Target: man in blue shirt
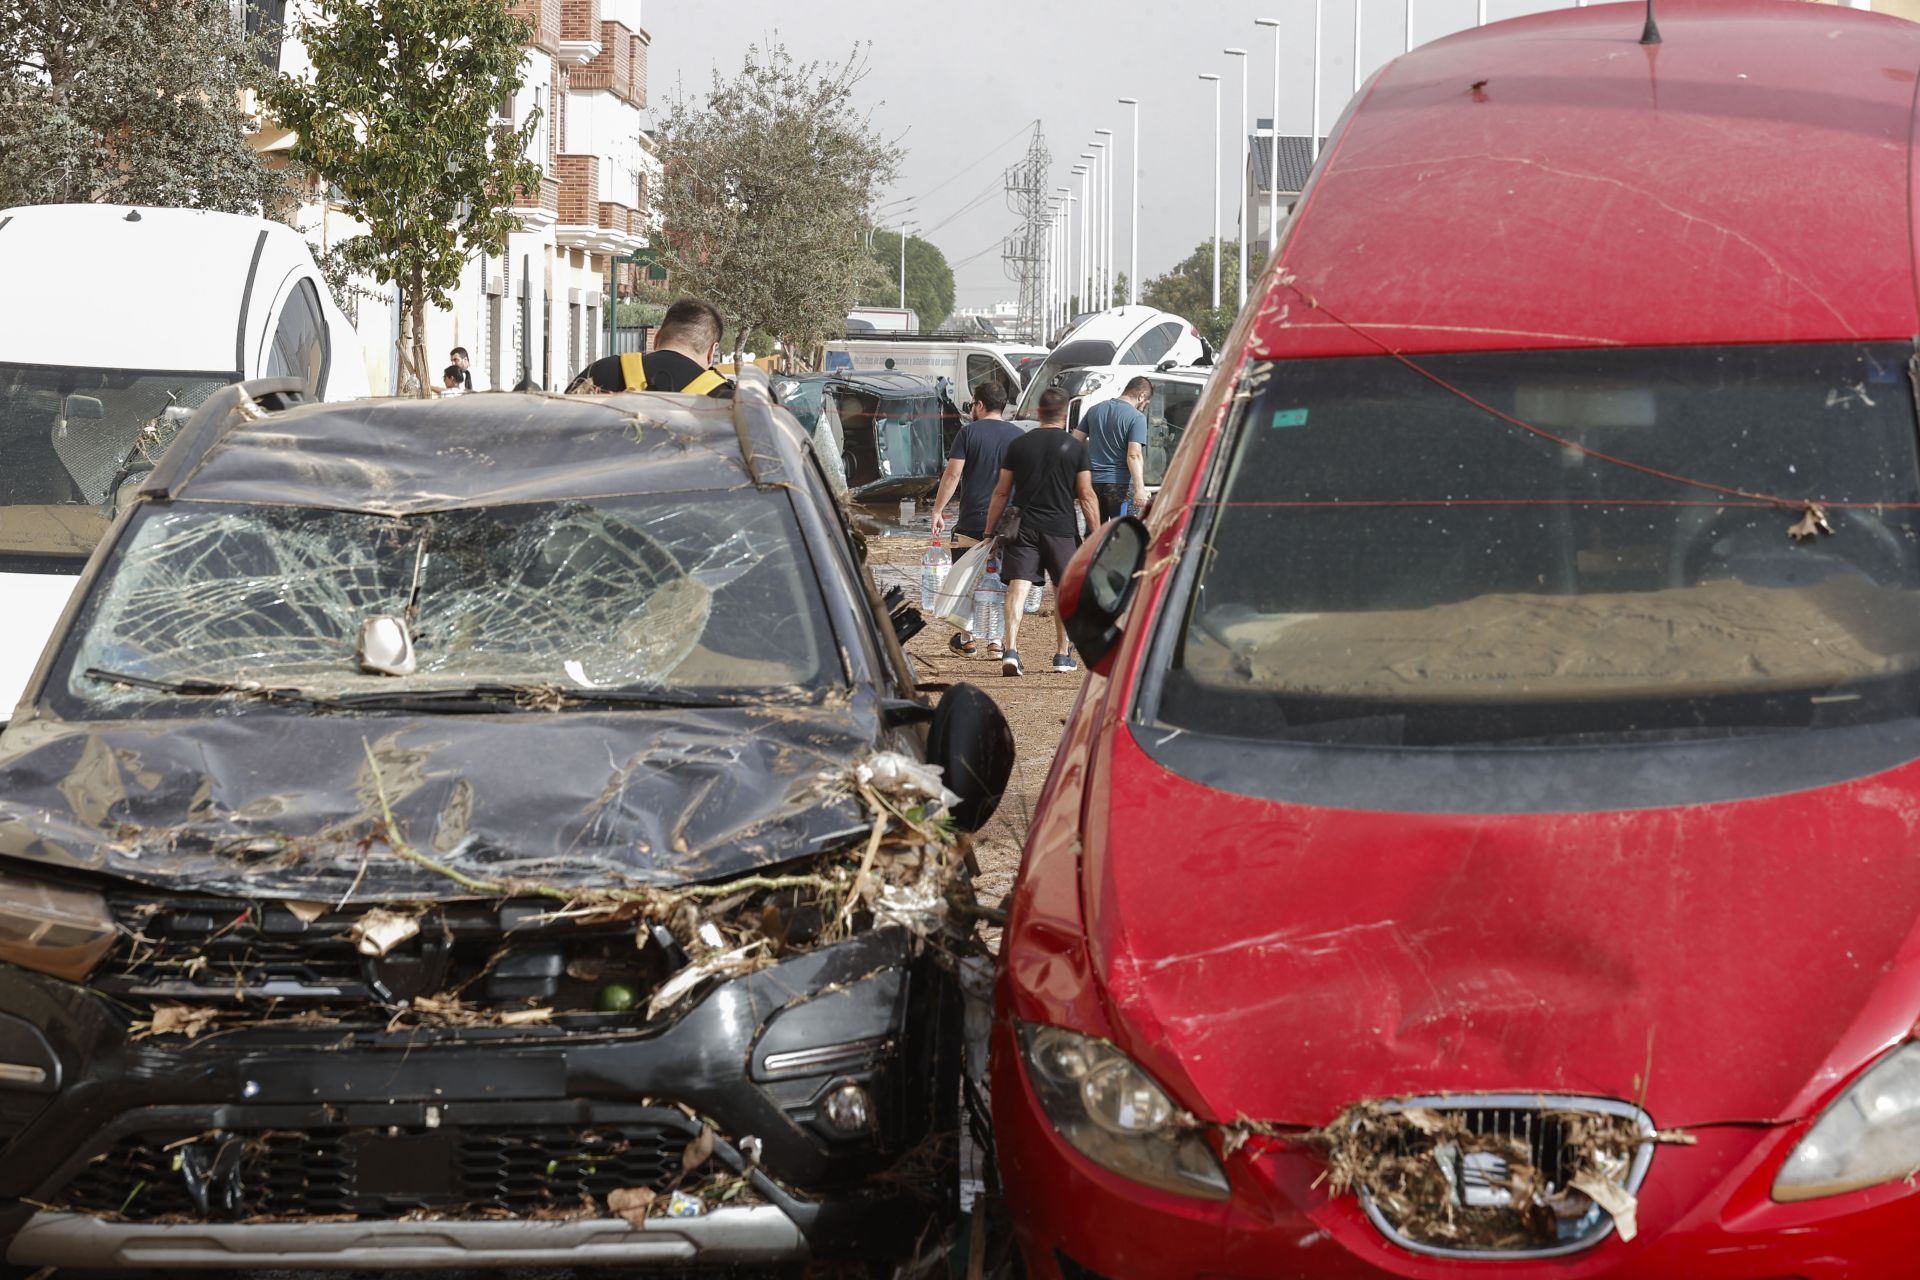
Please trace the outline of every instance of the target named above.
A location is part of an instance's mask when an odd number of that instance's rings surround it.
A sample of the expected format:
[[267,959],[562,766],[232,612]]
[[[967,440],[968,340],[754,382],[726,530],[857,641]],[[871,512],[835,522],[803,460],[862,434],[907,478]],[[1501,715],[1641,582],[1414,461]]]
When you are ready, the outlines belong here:
[[[1002,417],[1008,401],[1003,386],[991,381],[980,384],[968,411],[970,419],[955,436],[935,495],[932,527],[936,536],[947,530],[943,511],[958,489],[959,509],[949,540],[951,558],[956,561],[986,535],[985,516],[999,478],[1007,445],[1021,437],[1021,429]],[[969,657],[978,651],[970,630],[959,631],[950,640],[950,648]],[[988,657],[999,657],[1000,644],[988,644]]]
[[1143,411],[1153,396],[1153,383],[1143,375],[1131,378],[1118,398],[1100,403],[1087,412],[1078,428],[1086,438],[1093,485],[1102,522],[1118,517],[1123,503],[1131,500],[1133,512],[1143,511],[1148,500],[1144,482],[1144,451],[1148,438],[1148,422]]

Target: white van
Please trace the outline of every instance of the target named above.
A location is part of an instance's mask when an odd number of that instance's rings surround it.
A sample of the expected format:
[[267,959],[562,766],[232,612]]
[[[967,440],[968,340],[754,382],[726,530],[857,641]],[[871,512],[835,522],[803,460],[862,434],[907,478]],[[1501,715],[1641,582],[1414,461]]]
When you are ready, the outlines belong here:
[[0,725],[8,718],[85,561],[110,522],[119,489],[146,469],[185,419],[211,392],[233,381],[266,376],[298,376],[313,399],[346,399],[368,394],[359,338],[334,303],[304,239],[287,225],[260,218],[191,210],[103,205],[51,205],[0,209],[0,281],[5,281],[6,303],[0,307],[0,606],[9,622],[0,635]]
[[891,334],[872,337],[854,337],[827,341],[824,371],[891,371],[948,379],[957,387],[971,392],[987,381],[997,381],[1006,392],[1010,403],[1019,397],[1023,383],[1019,368],[1020,357],[1039,349],[1026,345],[927,335]]

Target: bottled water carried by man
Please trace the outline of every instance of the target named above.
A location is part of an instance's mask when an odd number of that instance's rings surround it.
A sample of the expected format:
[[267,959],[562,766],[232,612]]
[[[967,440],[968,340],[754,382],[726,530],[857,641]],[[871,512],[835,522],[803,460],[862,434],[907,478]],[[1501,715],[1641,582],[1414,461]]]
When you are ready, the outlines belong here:
[[1023,613],[1028,615],[1035,614],[1040,611],[1044,595],[1044,583],[1037,582],[1032,584],[1025,601]]
[[920,572],[920,607],[930,612],[936,608],[936,599],[951,564],[949,555],[940,537],[936,535],[923,554]]
[[974,593],[974,617],[976,637],[989,643],[999,643],[1005,634],[1005,586],[999,574],[999,560],[988,560],[987,568]]

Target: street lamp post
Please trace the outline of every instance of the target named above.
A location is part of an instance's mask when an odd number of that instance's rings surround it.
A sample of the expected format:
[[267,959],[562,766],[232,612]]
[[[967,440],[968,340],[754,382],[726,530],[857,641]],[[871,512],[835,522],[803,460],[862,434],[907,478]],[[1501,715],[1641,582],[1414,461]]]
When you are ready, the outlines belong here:
[[1280,78],[1280,22],[1276,19],[1256,19],[1254,24],[1272,28],[1274,37],[1274,60],[1270,130],[1270,161],[1268,210],[1269,218],[1268,246],[1270,259],[1277,250],[1277,209],[1279,180],[1278,169],[1278,129]]
[[1311,162],[1317,164],[1322,126],[1321,82],[1323,0],[1314,0],[1313,39],[1313,55],[1310,157]]
[[1060,311],[1063,323],[1070,322],[1073,311],[1071,281],[1072,229],[1075,199],[1070,186],[1061,186],[1054,189],[1064,210],[1060,231],[1060,267],[1058,273],[1060,284]]
[[906,267],[906,251],[907,229],[911,226],[917,227],[917,222],[902,221],[899,225],[900,246],[899,291],[899,308],[904,311],[906,307],[905,273]]
[[1103,197],[1101,311],[1112,307],[1114,287],[1113,233],[1115,218],[1115,174],[1118,163],[1118,152],[1114,131],[1110,129],[1095,129],[1095,133],[1106,138],[1107,142],[1093,145],[1107,147],[1105,162],[1105,178],[1106,188]]
[[1239,162],[1240,172],[1240,186],[1239,215],[1237,306],[1244,308],[1247,297],[1246,254],[1247,244],[1248,137],[1246,130],[1250,68],[1247,52],[1244,48],[1227,48],[1222,51],[1227,55],[1239,59],[1242,72],[1242,109],[1237,132],[1241,142]]
[[1353,63],[1352,73],[1353,93],[1357,94],[1361,86],[1362,69],[1361,67],[1363,30],[1362,21],[1363,0],[1354,0]]
[[1212,73],[1200,73],[1199,80],[1212,82],[1214,91],[1214,137],[1212,161],[1213,179],[1213,230],[1211,307],[1216,310],[1220,307],[1221,272],[1220,259],[1222,224],[1220,158],[1221,134],[1221,120],[1220,75]]
[[1089,193],[1093,170],[1092,163],[1096,158],[1095,153],[1090,151],[1079,154],[1084,163],[1073,170],[1081,179],[1080,262],[1080,294],[1083,310],[1092,310],[1093,281],[1093,265],[1090,255],[1092,215],[1094,205]]
[[1129,222],[1131,242],[1127,291],[1129,305],[1137,304],[1139,294],[1138,261],[1140,207],[1139,196],[1139,152],[1140,146],[1139,99],[1123,96],[1118,102],[1132,107],[1132,174],[1130,186],[1130,201]]

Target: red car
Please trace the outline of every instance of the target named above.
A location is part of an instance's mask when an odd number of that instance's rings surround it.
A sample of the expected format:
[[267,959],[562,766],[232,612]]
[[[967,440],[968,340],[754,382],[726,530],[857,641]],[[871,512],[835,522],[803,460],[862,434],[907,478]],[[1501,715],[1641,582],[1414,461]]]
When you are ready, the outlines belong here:
[[1660,0],[1657,42],[1640,4],[1570,8],[1441,40],[1383,69],[1339,125],[1175,457],[1149,522],[1110,523],[1082,551],[1060,599],[1091,672],[1035,816],[1004,942],[992,1076],[998,1160],[1029,1275],[1048,1278],[1463,1276],[1913,1277],[1920,1266],[1920,455],[1916,449],[1915,107],[1920,25],[1787,0]]

